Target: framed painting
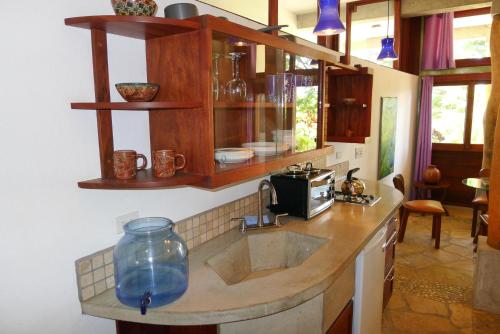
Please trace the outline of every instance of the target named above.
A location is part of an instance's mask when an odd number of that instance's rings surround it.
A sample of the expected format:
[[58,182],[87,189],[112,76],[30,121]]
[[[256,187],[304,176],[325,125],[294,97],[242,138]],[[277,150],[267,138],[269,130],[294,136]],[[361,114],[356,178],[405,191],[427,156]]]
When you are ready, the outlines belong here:
[[397,97],[382,97],[381,100],[380,134],[379,139],[379,148],[378,171],[378,180],[380,180],[394,172],[395,149],[396,143],[397,112]]

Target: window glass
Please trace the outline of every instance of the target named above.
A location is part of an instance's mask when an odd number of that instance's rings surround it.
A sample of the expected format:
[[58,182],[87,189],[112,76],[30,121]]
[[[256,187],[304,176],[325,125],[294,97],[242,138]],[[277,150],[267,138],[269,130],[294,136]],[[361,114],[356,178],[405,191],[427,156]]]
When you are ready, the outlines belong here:
[[464,128],[467,103],[467,86],[436,86],[433,88],[432,101],[432,143],[439,143],[464,144]]
[[457,18],[454,19],[453,24],[453,37],[454,41],[453,46],[455,59],[465,59],[490,57],[490,50],[489,43],[492,19],[490,14],[486,14],[484,15],[480,15]]
[[387,2],[383,2],[358,7],[356,11],[352,13],[351,36],[351,55],[363,59],[389,67],[393,67],[393,61],[387,60],[380,61],[377,59],[381,50],[381,39],[394,36],[394,20],[392,4],[391,1],[389,10],[390,16],[388,21],[387,14]]
[[483,120],[487,105],[491,90],[491,84],[476,84],[474,90],[474,95],[473,114],[472,123],[471,140],[471,144],[484,144],[484,133]]
[[[281,30],[287,33],[304,39],[314,43],[317,43],[317,36],[313,34],[313,30],[317,22],[317,0],[280,0],[278,14],[278,24],[283,25],[289,25]],[[265,25],[268,25],[268,0],[237,1],[231,0],[199,0],[199,1],[222,9],[250,19]]]

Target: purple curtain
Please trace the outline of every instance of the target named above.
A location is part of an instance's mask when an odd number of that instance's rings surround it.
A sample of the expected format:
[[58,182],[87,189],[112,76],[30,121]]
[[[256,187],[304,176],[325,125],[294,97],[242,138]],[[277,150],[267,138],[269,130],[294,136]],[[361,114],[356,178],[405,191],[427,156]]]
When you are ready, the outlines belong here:
[[[455,64],[453,53],[453,13],[445,13],[430,16],[425,18],[425,27],[422,57],[422,70],[432,70],[454,68]],[[425,169],[431,164],[432,154],[432,99],[433,77],[423,77],[420,104],[420,113],[416,153],[416,159],[413,180],[417,181],[422,180],[422,176]],[[414,188],[412,187],[410,198],[414,199],[416,194]]]
[[430,16],[425,18],[425,27],[422,60],[422,70],[432,70],[453,68],[455,67],[455,63],[453,55],[453,23],[454,13],[444,13]]
[[[416,152],[416,157],[414,173],[414,180],[421,180],[424,170],[431,164],[432,148],[432,101],[433,77],[422,77],[422,85],[420,105],[420,114],[418,132]],[[415,198],[415,190],[412,186],[411,198]]]

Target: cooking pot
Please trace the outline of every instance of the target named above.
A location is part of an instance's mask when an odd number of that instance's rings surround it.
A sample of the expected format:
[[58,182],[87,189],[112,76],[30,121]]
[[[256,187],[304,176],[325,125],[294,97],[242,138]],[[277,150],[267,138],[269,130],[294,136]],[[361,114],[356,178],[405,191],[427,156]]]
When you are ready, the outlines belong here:
[[355,196],[360,195],[364,192],[365,188],[365,186],[364,182],[352,176],[352,174],[353,174],[360,170],[360,168],[354,168],[356,169],[349,170],[347,174],[346,180],[342,183],[341,190],[344,195]]

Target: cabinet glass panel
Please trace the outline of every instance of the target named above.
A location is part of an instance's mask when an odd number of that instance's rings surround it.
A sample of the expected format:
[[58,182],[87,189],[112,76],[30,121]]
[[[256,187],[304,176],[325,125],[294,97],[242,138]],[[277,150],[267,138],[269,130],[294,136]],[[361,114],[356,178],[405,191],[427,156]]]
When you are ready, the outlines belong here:
[[214,32],[212,44],[212,85],[214,109],[214,122],[215,158],[219,170],[275,160],[296,153],[316,149],[318,129],[317,125],[318,115],[318,63],[309,58],[285,52],[282,50],[223,34]]

